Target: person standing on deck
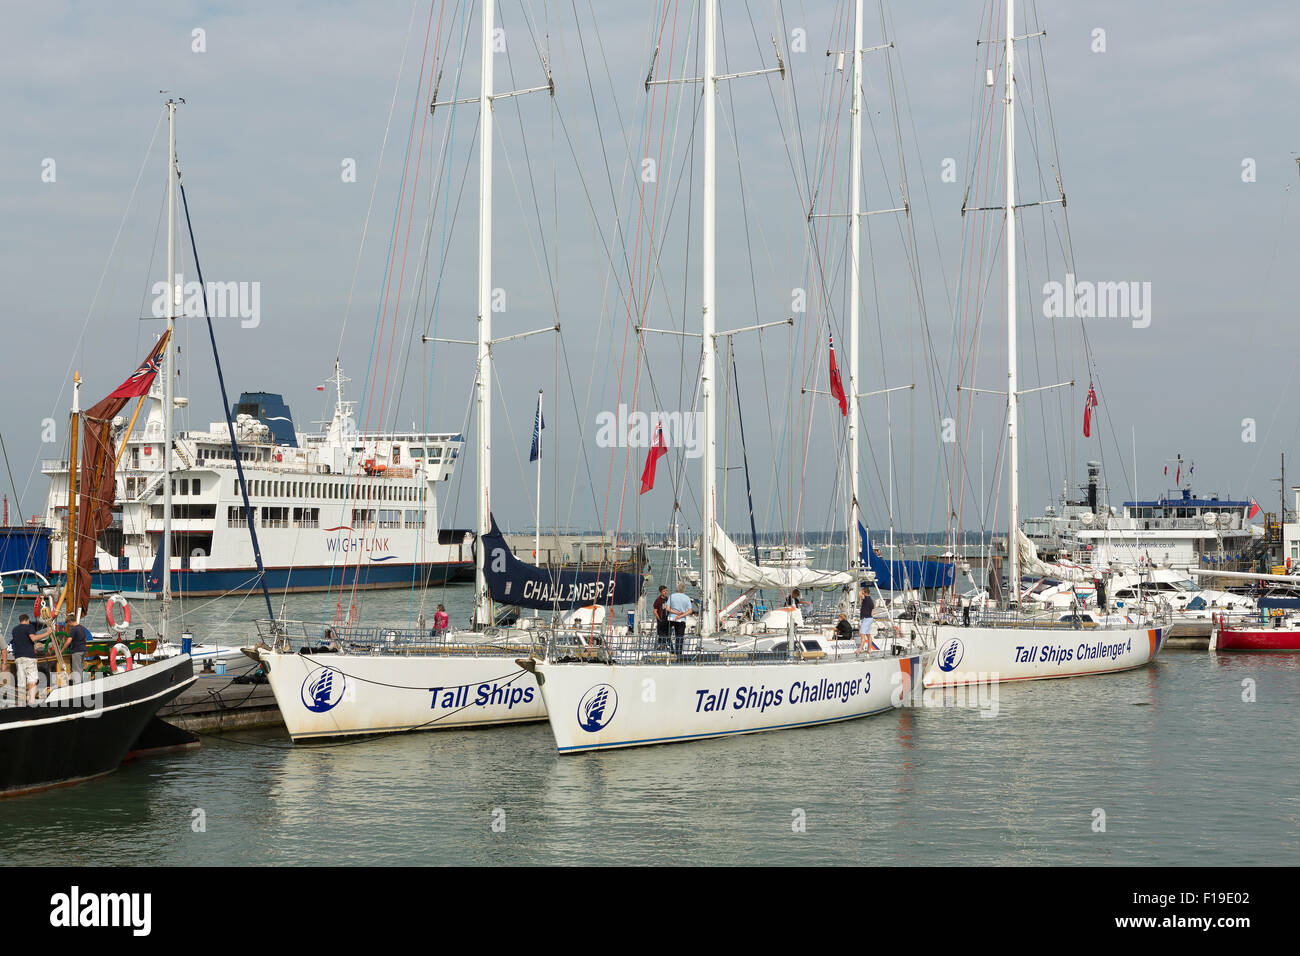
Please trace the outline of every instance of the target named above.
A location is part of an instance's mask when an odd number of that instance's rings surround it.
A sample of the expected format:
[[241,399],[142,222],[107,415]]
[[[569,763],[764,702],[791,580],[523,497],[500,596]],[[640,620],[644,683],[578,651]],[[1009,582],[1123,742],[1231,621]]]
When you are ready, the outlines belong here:
[[84,670],[84,658],[87,642],[92,638],[87,628],[79,622],[71,624],[68,630],[68,635],[63,644],[62,650],[70,655],[69,667],[72,681],[77,682],[81,680]]
[[20,614],[19,623],[12,631],[13,655],[15,659],[17,683],[18,688],[25,688],[25,696],[19,700],[20,705],[24,703],[32,704],[36,702],[37,678],[37,656],[34,643],[49,638],[52,632],[50,628],[42,622],[38,621],[33,624],[28,614]]
[[679,656],[683,653],[686,619],[693,611],[691,599],[684,593],[684,583],[679,581],[676,590],[669,597],[666,604],[669,620],[671,624],[675,653]]
[[859,631],[860,636],[870,649],[875,649],[870,639],[874,612],[874,602],[871,597],[869,584],[861,584],[860,593],[861,598]]
[[666,586],[659,586],[658,595],[653,604],[653,608],[656,624],[657,643],[666,644],[666,639],[670,633],[670,625],[666,606],[668,599],[668,590]]
[[449,628],[449,616],[444,605],[440,603],[434,617],[434,634],[440,636],[446,633]]

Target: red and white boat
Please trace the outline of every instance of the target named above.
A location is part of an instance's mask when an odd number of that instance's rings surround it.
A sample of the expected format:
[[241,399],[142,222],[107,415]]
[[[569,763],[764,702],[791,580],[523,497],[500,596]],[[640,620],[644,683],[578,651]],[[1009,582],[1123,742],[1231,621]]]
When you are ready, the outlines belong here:
[[1229,621],[1220,616],[1216,617],[1209,644],[1210,651],[1300,651],[1300,615],[1266,616],[1268,611],[1262,611],[1259,616],[1243,621]]

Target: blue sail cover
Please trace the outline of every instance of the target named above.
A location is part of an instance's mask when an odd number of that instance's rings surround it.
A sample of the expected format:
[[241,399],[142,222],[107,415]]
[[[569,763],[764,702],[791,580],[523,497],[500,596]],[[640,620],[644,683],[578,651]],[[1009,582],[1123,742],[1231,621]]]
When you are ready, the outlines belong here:
[[1300,609],[1300,598],[1278,597],[1263,597],[1258,600],[1258,606],[1261,610],[1284,609]]
[[955,577],[955,564],[929,560],[884,560],[874,553],[867,530],[859,523],[859,530],[862,543],[862,559],[865,566],[875,573],[878,587],[883,591],[903,590],[909,588],[947,588],[953,584]]
[[514,556],[492,517],[491,531],[483,540],[484,572],[489,595],[494,602],[534,609],[570,609],[587,605],[625,605],[635,603],[641,594],[642,576],[636,573],[617,573],[612,571],[551,570],[524,562]]
[[146,590],[149,592],[161,592],[163,583],[163,550],[160,542],[155,555],[155,558],[150,571],[146,579]]

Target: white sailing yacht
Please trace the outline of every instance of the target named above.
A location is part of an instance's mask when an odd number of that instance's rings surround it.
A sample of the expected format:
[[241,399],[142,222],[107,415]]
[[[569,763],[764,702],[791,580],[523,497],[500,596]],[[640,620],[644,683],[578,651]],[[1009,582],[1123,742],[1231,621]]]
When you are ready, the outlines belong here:
[[1015,2],[1007,0],[1004,57],[1005,220],[1007,373],[1006,400],[1009,482],[1009,513],[1007,556],[1009,599],[1006,610],[980,610],[960,625],[937,624],[934,657],[924,675],[925,688],[981,683],[1078,676],[1121,671],[1145,665],[1157,656],[1166,632],[1167,618],[1150,615],[1150,607],[1137,607],[1131,614],[1109,615],[1082,613],[1077,609],[1032,611],[1033,602],[1021,602],[1022,534],[1019,530],[1018,495],[1018,404],[1023,393],[1017,389],[1017,285],[1015,143]]
[[[544,657],[523,662],[536,673],[559,753],[567,753],[677,742],[838,722],[885,712],[902,704],[922,670],[922,656],[917,650],[866,652],[853,642],[828,642],[799,632],[791,614],[783,637],[734,637],[723,630],[718,598],[720,586],[852,588],[858,576],[851,571],[829,572],[798,566],[762,567],[746,560],[717,524],[715,394],[715,335],[717,316],[715,288],[716,147],[716,104],[720,82],[732,77],[718,75],[716,59],[716,0],[706,0],[703,8],[704,122],[702,309],[700,393],[703,405],[701,607],[699,633],[666,645],[651,634],[614,636],[598,647],[574,648],[559,634],[548,644]],[[853,55],[854,176],[859,165],[862,34],[862,3],[858,0]],[[854,209],[851,228],[856,235],[859,217]],[[785,70],[746,71],[745,76]]]
[[[550,85],[498,94],[494,92],[494,2],[482,2],[481,90],[477,98],[434,105],[476,102],[479,108],[479,180],[476,407],[477,507],[474,630],[439,632],[428,627],[359,626],[350,615],[334,624],[280,621],[259,622],[260,645],[245,652],[263,663],[288,731],[295,742],[334,737],[520,723],[545,719],[545,708],[533,674],[521,668],[515,659],[531,650],[539,619],[523,617],[515,628],[494,627],[487,563],[490,556],[518,564],[497,532],[491,516],[491,347],[502,339],[492,340],[492,214],[494,98],[551,90]],[[579,571],[559,575],[575,590],[591,573]],[[504,337],[511,340],[536,333],[522,333]],[[548,582],[556,579],[539,571]]]

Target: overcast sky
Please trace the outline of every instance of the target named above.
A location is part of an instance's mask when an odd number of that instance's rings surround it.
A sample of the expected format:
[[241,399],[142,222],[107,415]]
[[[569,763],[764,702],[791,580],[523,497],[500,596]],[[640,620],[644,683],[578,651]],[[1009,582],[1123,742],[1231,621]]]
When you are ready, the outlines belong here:
[[[160,328],[146,317],[163,268],[164,88],[186,99],[178,118],[178,149],[206,278],[259,284],[259,321],[217,320],[228,388],[282,392],[302,429],[330,412],[316,387],[341,357],[363,424],[459,432],[471,425],[472,349],[419,344],[420,334],[474,338],[477,169],[475,106],[427,109],[433,75],[442,101],[478,93],[478,12],[449,3],[393,3],[58,4],[13,6],[0,42],[0,199],[5,372],[0,377],[0,426],[25,514],[41,511],[46,491],[38,459],[65,454],[71,369],[80,369],[88,406],[127,376]],[[1048,198],[1058,151],[1077,277],[1150,284],[1150,325],[1103,317],[1085,321],[1095,367],[1082,362],[1078,324],[1043,317],[1041,285],[1063,277],[1059,206],[1022,213],[1022,388],[1076,378],[1074,390],[1024,403],[1023,494],[1030,512],[1081,479],[1085,459],[1102,457],[1115,501],[1132,496],[1134,431],[1140,493],[1163,491],[1165,459],[1194,459],[1196,488],[1278,504],[1278,454],[1300,450],[1297,303],[1300,16],[1293,3],[1192,3],[1038,3],[1045,38],[1024,41],[1024,96],[1044,108],[1039,50],[1045,58],[1056,141],[1041,110],[1017,129],[1022,202]],[[526,461],[537,389],[548,392],[543,521],[584,527],[638,527],[663,528],[669,519],[671,471],[637,501],[644,452],[596,447],[596,416],[624,402],[663,412],[693,408],[697,342],[648,336],[639,372],[629,314],[654,327],[699,330],[699,86],[643,89],[657,37],[659,79],[699,70],[691,4],[505,4],[499,9],[507,52],[495,58],[498,91],[545,84],[539,48],[552,66],[556,91],[497,101],[493,285],[506,293],[495,336],[562,323],[562,346],[549,334],[497,347],[493,508],[504,525],[530,524],[534,475]],[[719,95],[719,329],[796,318],[795,327],[735,338],[746,442],[760,529],[842,527],[842,423],[829,399],[800,391],[826,388],[826,333],[846,364],[844,220],[806,219],[814,184],[818,214],[845,211],[848,137],[844,80],[826,49],[844,47],[852,6],[722,1],[723,72],[771,68],[775,33],[788,74],[727,82]],[[977,399],[970,417],[955,399],[962,354],[975,350],[962,382],[996,390],[1005,377],[1000,216],[960,212],[975,166],[975,198],[1000,204],[1000,133],[972,156],[972,126],[988,109],[981,38],[1000,37],[1002,14],[974,1],[900,3],[889,13],[894,87],[917,250],[907,258],[897,214],[873,215],[865,244],[862,390],[917,383],[892,399],[895,522],[903,529],[942,530],[955,445],[940,442],[943,417],[955,416],[967,458],[961,524],[978,527],[981,506],[1006,504],[996,480],[1001,410],[995,397]],[[884,54],[867,55],[864,205],[891,209],[898,197],[897,148]],[[204,328],[189,321],[179,331],[183,428],[221,418]],[[863,493],[873,526],[887,524],[889,462],[885,399],[867,398]],[[747,530],[734,393],[728,421],[727,525]],[[473,524],[474,455],[469,451],[443,502],[444,524]],[[699,464],[687,460],[681,494],[689,526],[698,528]],[[1102,402],[1093,439],[1079,433],[1089,376]],[[636,192],[645,157],[658,157],[654,187]],[[867,3],[867,46],[881,38],[879,8]],[[813,290],[808,312],[792,313],[794,288]],[[57,419],[56,442],[42,443],[43,419]]]

